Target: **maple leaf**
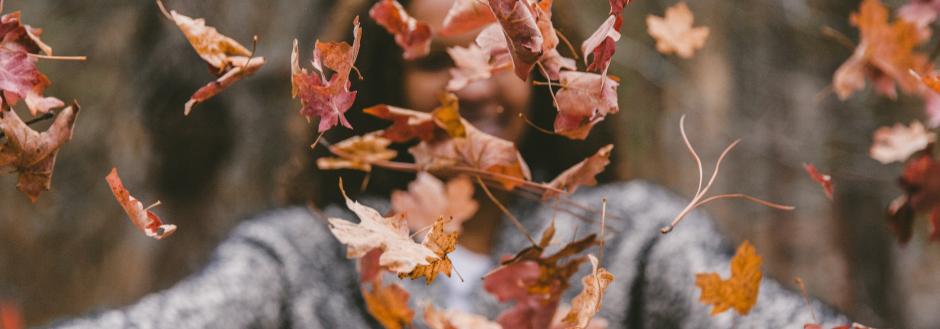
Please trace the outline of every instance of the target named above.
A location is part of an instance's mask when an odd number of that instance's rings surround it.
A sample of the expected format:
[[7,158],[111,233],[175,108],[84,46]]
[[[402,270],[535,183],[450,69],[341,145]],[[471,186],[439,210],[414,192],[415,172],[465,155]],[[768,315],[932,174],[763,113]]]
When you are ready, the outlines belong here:
[[425,141],[433,139],[436,125],[431,115],[427,113],[381,104],[364,109],[363,112],[385,120],[392,121],[392,125],[381,131],[380,136],[388,139],[394,142],[406,142],[415,138]]
[[[491,24],[478,34],[473,45],[466,47],[457,46],[446,49],[456,66],[449,70],[452,77],[447,86],[447,90],[454,91],[462,89],[471,82],[488,79],[497,73],[510,70],[513,66],[506,40],[501,28],[498,24]],[[544,65],[564,64],[554,62],[550,63]]]
[[600,74],[569,71],[560,73],[560,81],[561,89],[556,96],[556,102],[558,113],[554,122],[554,132],[571,139],[581,140],[585,139],[593,126],[603,120],[607,114],[619,112],[619,108],[616,89],[620,85],[617,81]]
[[502,28],[512,60],[515,74],[522,80],[528,80],[529,72],[542,55],[544,39],[536,22],[533,8],[528,5],[527,0],[488,0],[491,10]]
[[52,56],[52,49],[38,38],[42,30],[21,23],[19,11],[0,16],[0,90],[2,90],[5,101],[11,105],[16,105],[20,99],[24,100],[33,117],[48,112],[52,109],[64,106],[63,102],[56,98],[43,96],[43,92],[51,83],[47,77],[39,71],[36,65],[37,58],[28,55],[42,53]]
[[664,18],[652,15],[648,15],[646,20],[649,34],[657,41],[656,45],[657,51],[663,54],[670,54],[675,53],[680,57],[688,59],[692,57],[695,51],[703,47],[709,34],[709,27],[692,27],[693,21],[693,15],[684,1],[667,8]]
[[159,204],[159,201],[150,207],[144,208],[142,203],[131,195],[124,186],[119,176],[116,168],[112,168],[106,179],[117,201],[124,210],[132,223],[149,237],[159,240],[168,237],[176,231],[177,227],[171,224],[164,224],[159,216],[148,209]]
[[334,154],[340,154],[344,156],[338,158],[334,157],[317,158],[317,164],[318,168],[327,170],[342,169],[353,169],[367,172],[371,171],[373,162],[390,160],[396,157],[397,151],[387,149],[391,141],[374,133],[371,133],[360,136],[354,136],[330,146],[330,151]]
[[195,92],[184,106],[184,114],[188,115],[195,105],[211,98],[236,82],[258,71],[265,62],[263,57],[252,58],[252,52],[233,39],[219,33],[216,28],[206,25],[204,19],[200,18],[195,19],[181,14],[173,10],[167,12],[160,0],[157,3],[162,12],[177,25],[195,51],[214,71],[218,78]]
[[442,311],[437,310],[433,305],[429,304],[424,311],[424,317],[426,325],[432,329],[500,329],[504,328],[497,323],[489,321],[487,318],[479,315],[465,312],[458,309],[449,309]]
[[414,311],[408,306],[409,293],[397,283],[392,283],[384,286],[379,278],[372,282],[372,289],[368,290],[364,287],[360,288],[362,294],[366,304],[367,311],[386,329],[399,329],[411,326],[414,315]]
[[891,127],[882,127],[876,130],[873,135],[873,142],[869,153],[872,158],[884,164],[905,160],[914,153],[925,149],[931,144],[936,141],[936,134],[928,131],[920,122],[915,120],[908,126],[898,123]]
[[501,302],[514,301],[514,306],[500,314],[496,321],[506,328],[548,328],[560,303],[561,294],[569,287],[569,281],[585,258],[581,257],[571,258],[596,243],[596,235],[591,235],[566,245],[550,256],[543,256],[543,251],[550,243],[555,234],[554,223],[543,233],[539,246],[532,246],[522,250],[513,257],[503,262],[501,266],[483,277],[484,289],[492,294]]
[[52,176],[57,153],[61,146],[72,138],[73,127],[80,108],[78,104],[74,103],[62,110],[47,131],[40,133],[31,128],[12,110],[4,104],[3,108],[0,112],[0,128],[6,136],[7,142],[0,144],[0,169],[11,168],[19,173],[17,188],[35,203],[42,192],[50,189]]
[[731,277],[726,280],[721,279],[717,273],[696,273],[696,284],[701,290],[700,301],[704,304],[713,306],[711,314],[716,315],[733,308],[741,315],[747,315],[757,300],[762,274],[760,270],[761,257],[757,255],[755,249],[748,241],[744,241],[738,248],[736,253],[731,262]]
[[909,93],[917,91],[919,86],[917,78],[907,73],[912,70],[919,73],[925,72],[929,65],[927,57],[913,49],[922,43],[916,25],[903,20],[897,20],[889,25],[889,11],[879,0],[865,0],[861,4],[858,12],[851,13],[850,22],[860,30],[860,41],[853,54],[834,74],[833,87],[839,98],[843,100],[858,90],[864,88],[866,77],[872,81],[876,91],[894,99],[897,94],[895,85],[899,86],[903,92]]
[[587,328],[595,314],[600,310],[601,305],[606,287],[616,278],[604,268],[598,268],[598,260],[592,255],[588,255],[590,263],[592,264],[592,273],[582,278],[583,289],[571,302],[572,305],[570,310],[561,322],[570,326],[570,328]]
[[813,164],[804,163],[804,168],[808,175],[816,182],[822,187],[828,199],[833,200],[833,184],[832,179],[830,175],[821,174]]
[[[343,115],[352,105],[358,92],[349,90],[351,83],[348,78],[359,52],[362,30],[357,16],[353,21],[354,27],[353,31],[354,37],[353,45],[343,42],[321,42],[317,39],[313,52],[313,67],[315,71],[309,72],[299,64],[299,56],[298,43],[295,38],[291,57],[292,87],[292,98],[299,97],[302,105],[300,113],[309,120],[317,116],[320,120],[318,127],[320,133],[324,132],[340,123],[347,128],[353,128]],[[334,71],[330,79],[326,78],[324,66]]]
[[348,198],[343,190],[341,189],[348,208],[360,218],[360,222],[356,224],[337,218],[329,218],[329,227],[333,235],[343,244],[347,246],[347,258],[361,258],[374,249],[378,248],[383,251],[379,259],[379,265],[397,273],[408,273],[412,271],[419,265],[430,265],[431,261],[440,259],[434,252],[426,246],[417,243],[411,239],[405,218],[399,215],[386,218],[380,215],[376,210],[360,204]]
[[406,59],[416,59],[427,55],[430,51],[431,35],[431,29],[426,23],[418,21],[409,15],[398,1],[392,0],[379,0],[369,11],[370,17],[394,36],[396,43],[404,50],[403,57]]
[[441,30],[436,32],[441,36],[451,36],[466,33],[476,30],[496,21],[496,17],[493,14],[487,3],[479,0],[456,0],[449,10],[443,21]]
[[447,221],[444,217],[439,217],[425,236],[422,245],[433,251],[437,255],[437,259],[433,260],[427,265],[418,265],[410,273],[399,273],[399,278],[409,278],[413,280],[422,277],[426,278],[426,284],[430,285],[434,280],[438,273],[443,273],[449,278],[453,267],[451,260],[446,256],[455,250],[459,233],[457,232],[445,232],[444,226]]
[[[613,144],[608,144],[600,149],[594,154],[563,172],[548,184],[549,186],[561,190],[565,190],[568,194],[573,193],[577,190],[578,186],[593,186],[597,184],[595,176],[604,170],[605,167],[610,163],[609,157],[613,148]],[[543,195],[543,200],[557,196],[559,194],[552,190],[547,190]]]
[[432,175],[426,172],[419,172],[415,180],[408,185],[408,191],[394,191],[391,196],[392,212],[406,214],[409,227],[413,230],[418,230],[434,224],[437,218],[442,216],[450,218],[443,229],[448,232],[460,232],[462,228],[462,223],[472,217],[480,206],[473,198],[474,189],[472,181],[467,176],[460,176],[448,181],[446,185]]

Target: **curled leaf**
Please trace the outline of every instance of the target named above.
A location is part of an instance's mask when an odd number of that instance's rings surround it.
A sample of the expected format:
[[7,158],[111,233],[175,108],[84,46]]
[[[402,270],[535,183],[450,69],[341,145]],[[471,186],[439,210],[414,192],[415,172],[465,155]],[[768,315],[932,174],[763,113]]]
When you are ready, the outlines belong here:
[[704,304],[713,306],[711,314],[716,315],[733,308],[741,315],[747,315],[757,300],[762,275],[760,268],[762,260],[757,254],[754,248],[748,241],[744,241],[738,248],[736,253],[731,262],[731,275],[729,279],[721,279],[717,273],[696,273],[696,286],[701,289],[700,301]]
[[80,108],[76,102],[61,111],[47,131],[40,133],[29,127],[15,112],[4,106],[5,110],[0,110],[0,128],[6,136],[6,141],[0,145],[0,170],[11,168],[20,174],[17,186],[34,204],[42,192],[50,189],[52,176],[57,153],[61,146],[72,138],[74,124]]
[[588,255],[592,268],[592,273],[583,277],[582,282],[583,287],[581,292],[571,302],[571,309],[563,319],[563,323],[569,325],[569,328],[588,328],[592,319],[600,309],[606,288],[615,278],[612,274],[605,269],[598,267],[598,260],[592,255]]
[[[299,97],[302,105],[300,112],[308,121],[315,117],[319,118],[318,131],[322,133],[326,131],[340,123],[347,128],[352,128],[351,124],[346,120],[344,114],[352,105],[358,92],[349,90],[351,83],[348,78],[359,52],[362,30],[357,16],[353,23],[354,40],[352,46],[345,42],[321,42],[317,40],[313,53],[313,71],[308,71],[300,66],[300,59],[297,40],[294,41],[291,59],[292,85],[292,98]],[[324,66],[334,72],[328,80]]]
[[656,47],[661,54],[670,54],[675,53],[680,57],[688,59],[692,57],[695,51],[703,47],[709,34],[709,27],[692,27],[693,21],[693,15],[691,11],[683,1],[667,9],[664,17],[659,17],[652,15],[648,15],[646,20],[649,34],[657,40]]
[[149,237],[159,240],[168,237],[176,231],[177,227],[171,224],[164,224],[160,218],[148,208],[144,208],[142,203],[131,195],[123,185],[116,168],[113,167],[106,179],[117,201],[124,210],[132,223]]
[[529,73],[534,65],[542,55],[544,39],[535,20],[534,9],[530,7],[527,0],[489,0],[489,4],[503,31],[514,67],[514,71],[520,79],[527,80]]
[[[608,144],[600,149],[594,154],[563,172],[557,177],[549,183],[550,186],[560,190],[566,190],[569,194],[574,192],[580,185],[592,186],[597,184],[596,175],[603,171],[606,166],[610,163],[609,157],[613,148],[613,144]],[[543,200],[557,196],[559,194],[551,190],[547,190],[543,195]]]
[[830,175],[821,174],[816,168],[813,164],[804,163],[804,168],[808,175],[823,188],[824,192],[828,199],[833,200],[833,184],[832,179]]
[[431,36],[431,29],[426,23],[418,21],[409,15],[398,1],[392,0],[380,0],[370,9],[369,14],[377,23],[385,28],[389,33],[393,34],[396,42],[404,51],[403,56],[406,59],[414,59],[422,57],[428,54],[430,50]]

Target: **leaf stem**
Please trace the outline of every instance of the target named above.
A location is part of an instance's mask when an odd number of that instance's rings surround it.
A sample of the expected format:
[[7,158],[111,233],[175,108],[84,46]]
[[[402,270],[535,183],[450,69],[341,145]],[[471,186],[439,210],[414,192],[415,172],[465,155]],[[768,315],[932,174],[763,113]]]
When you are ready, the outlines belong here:
[[87,60],[87,56],[60,56],[48,55],[28,53],[28,56],[31,57],[41,59],[57,60],[66,61],[83,61]]
[[[26,125],[30,125],[53,118],[56,114],[51,111],[49,112],[44,113],[38,117],[29,120],[25,122]],[[4,132],[0,131],[0,139],[5,138],[6,136]],[[4,109],[5,110],[9,108],[4,102],[3,110]]]

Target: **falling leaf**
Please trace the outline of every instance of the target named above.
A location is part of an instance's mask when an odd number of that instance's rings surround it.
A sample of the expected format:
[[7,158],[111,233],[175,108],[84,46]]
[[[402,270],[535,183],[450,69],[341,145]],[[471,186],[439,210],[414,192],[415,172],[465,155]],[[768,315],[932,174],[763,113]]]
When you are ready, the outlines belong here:
[[390,160],[396,157],[397,153],[396,151],[388,149],[391,141],[376,134],[372,133],[359,136],[354,136],[329,147],[333,154],[343,155],[340,157],[325,157],[316,159],[318,168],[326,170],[345,169],[353,169],[366,172],[370,172],[372,168],[372,163]]
[[[124,210],[132,223],[149,237],[159,240],[167,237],[171,235],[176,231],[177,227],[171,224],[164,224],[160,218],[148,208],[144,208],[142,203],[131,195],[124,186],[119,176],[116,168],[113,167],[106,179],[117,201]],[[160,203],[158,201],[154,206]]]
[[562,322],[571,326],[568,328],[587,328],[594,316],[600,309],[606,287],[616,278],[604,268],[598,268],[598,260],[592,255],[588,255],[590,261],[592,265],[592,273],[582,278],[583,290],[571,301],[572,307],[562,321]]
[[748,241],[744,241],[739,247],[731,262],[731,277],[726,280],[721,279],[717,273],[696,273],[696,284],[701,290],[700,301],[704,304],[713,306],[711,314],[716,315],[733,308],[741,315],[747,315],[757,300],[762,274],[760,270],[761,257],[757,255],[755,249]]
[[414,270],[408,273],[400,273],[398,278],[404,278],[417,279],[425,276],[426,284],[430,285],[434,280],[439,272],[450,278],[453,266],[451,260],[446,256],[455,250],[459,233],[457,232],[445,232],[444,228],[445,224],[448,220],[443,217],[439,217],[435,222],[426,235],[422,244],[432,251],[437,255],[437,259],[433,260],[427,265],[417,265]]
[[620,39],[621,35],[614,25],[618,21],[618,17],[610,16],[598,28],[591,36],[582,43],[582,52],[584,56],[585,63],[588,63],[588,55],[591,54],[592,62],[587,66],[587,71],[597,73],[605,74],[609,66],[613,55],[616,49],[615,43]]
[[896,84],[906,93],[917,92],[919,85],[918,79],[909,74],[910,70],[920,73],[925,72],[928,65],[927,57],[914,49],[921,43],[916,25],[900,19],[889,25],[889,11],[879,0],[866,0],[861,3],[859,11],[852,14],[850,20],[852,25],[858,27],[860,34],[860,41],[852,56],[834,73],[833,88],[840,99],[844,100],[856,91],[864,88],[866,78],[872,81],[876,91],[891,98],[896,98]]
[[515,74],[522,80],[528,80],[529,72],[542,55],[544,39],[535,20],[534,9],[529,6],[526,0],[488,0],[494,15],[502,28],[512,60]]
[[437,218],[442,216],[450,218],[445,227],[446,232],[460,232],[462,228],[462,223],[472,217],[480,206],[473,198],[474,189],[472,181],[467,176],[460,176],[449,181],[445,184],[432,175],[425,172],[419,172],[416,179],[408,185],[408,191],[394,191],[391,196],[392,212],[405,214],[408,220],[409,227],[413,230],[418,230],[434,224]]
[[912,236],[914,215],[919,212],[930,212],[930,221],[931,225],[930,240],[940,241],[940,162],[936,161],[930,152],[926,152],[914,156],[906,162],[899,183],[905,194],[891,202],[888,209],[888,223],[901,244],[906,244]]
[[384,251],[379,258],[379,265],[397,273],[408,273],[414,270],[418,265],[430,265],[432,261],[440,259],[431,249],[412,240],[410,236],[406,221],[402,216],[398,215],[386,218],[382,216],[375,210],[350,199],[343,193],[347,207],[357,215],[361,221],[357,224],[338,218],[328,218],[330,229],[334,236],[343,244],[347,246],[347,258],[361,258],[374,249],[378,248]]
[[51,83],[47,77],[39,71],[36,65],[37,58],[28,55],[42,53],[46,55],[52,55],[52,49],[40,40],[41,29],[34,28],[21,23],[19,11],[0,16],[0,88],[3,92],[4,99],[12,106],[18,103],[22,98],[33,116],[48,112],[52,109],[61,107],[65,105],[62,101],[56,98],[43,96],[43,92]]
[[912,0],[897,10],[897,17],[911,23],[917,27],[919,36],[923,40],[928,40],[931,36],[931,30],[930,25],[937,19],[940,12],[940,4],[932,0]]
[[446,51],[455,63],[455,67],[450,69],[451,79],[448,83],[446,89],[450,91],[457,91],[462,89],[470,83],[474,81],[489,79],[492,75],[494,69],[490,63],[490,53],[485,51],[475,44],[468,47],[457,46],[448,48]]
[[0,128],[6,136],[7,142],[0,144],[0,169],[13,168],[19,175],[17,187],[35,203],[42,192],[50,189],[52,176],[57,153],[61,146],[72,138],[74,124],[81,107],[76,103],[72,104],[62,110],[47,131],[40,133],[31,128],[13,111],[4,105],[5,110],[0,110]]
[[[608,144],[600,149],[593,155],[566,170],[549,183],[549,186],[559,190],[563,190],[570,194],[575,192],[579,186],[593,186],[597,184],[596,175],[603,171],[606,166],[610,163],[609,157],[613,148],[613,144]],[[554,197],[559,194],[551,189],[543,193],[543,200]]]
[[558,75],[563,69],[570,70],[577,70],[576,63],[573,59],[564,57],[558,52],[557,47],[559,43],[559,38],[551,20],[553,0],[541,0],[533,7],[536,20],[536,24],[543,38],[542,47],[542,54],[538,62],[542,64],[543,72],[548,79],[556,80],[559,79]]
[[372,289],[368,290],[364,287],[360,288],[366,304],[367,311],[386,329],[400,329],[412,326],[412,321],[414,316],[414,312],[408,305],[409,293],[402,288],[398,283],[392,283],[387,285],[383,285],[380,279],[372,282]]
[[363,112],[386,120],[392,121],[392,125],[383,130],[379,135],[394,142],[406,142],[415,138],[425,141],[433,139],[436,125],[433,119],[429,113],[422,112],[381,104],[364,109]]
[[[195,92],[184,106],[184,114],[188,115],[196,104],[200,103],[216,95],[236,82],[258,71],[265,62],[263,57],[252,58],[252,52],[233,39],[219,33],[216,28],[206,25],[204,19],[200,18],[196,19],[180,14],[174,10],[170,10],[167,15],[177,25],[198,55],[213,68],[218,78]],[[160,8],[165,11],[162,2],[157,1]]]
[[656,45],[657,51],[665,55],[675,53],[680,57],[688,59],[692,57],[695,51],[703,47],[709,34],[709,27],[692,27],[693,21],[693,14],[684,2],[679,3],[667,9],[664,17],[659,17],[652,15],[648,15],[646,20],[649,34],[657,41]]
[[431,35],[431,29],[426,23],[418,21],[409,15],[401,4],[394,0],[380,0],[369,10],[369,15],[380,25],[386,29],[389,33],[393,34],[396,42],[404,51],[403,56],[406,59],[416,59],[427,55],[430,51]]
[[[322,133],[326,131],[340,123],[347,128],[352,128],[351,124],[346,120],[344,114],[352,105],[358,92],[349,90],[351,83],[348,78],[359,52],[362,32],[357,16],[353,22],[354,27],[353,32],[354,38],[353,45],[343,42],[321,42],[317,40],[313,52],[313,71],[308,71],[300,66],[298,42],[294,40],[291,59],[292,85],[292,97],[299,97],[302,105],[300,113],[309,120],[315,117],[319,118],[318,131]],[[334,71],[330,79],[327,79],[324,66]]]
[[816,168],[813,164],[804,163],[804,168],[808,175],[816,182],[822,187],[828,199],[833,200],[833,184],[832,179],[830,175],[821,174]]
[[513,257],[503,262],[501,266],[483,277],[484,289],[492,294],[501,302],[514,301],[514,306],[500,314],[496,321],[506,328],[548,328],[560,303],[561,294],[569,287],[569,280],[587,258],[575,256],[596,243],[596,235],[591,235],[563,246],[560,250],[548,256],[543,256],[543,251],[550,243],[554,235],[554,224],[545,231],[538,246],[532,246],[522,250]]
[[437,32],[441,36],[452,36],[469,32],[479,29],[491,23],[497,21],[487,3],[479,0],[456,0],[448,12],[443,21],[441,30]]
[[429,304],[424,311],[424,317],[426,325],[431,329],[500,329],[504,328],[497,323],[489,321],[487,318],[479,315],[465,312],[458,309],[449,309],[442,311],[437,310],[434,306]]
[[581,140],[585,139],[593,126],[604,119],[607,114],[619,112],[617,93],[618,82],[608,77],[598,74],[581,72],[565,71],[560,74],[560,81],[561,89],[556,96],[556,101],[558,112],[554,122],[554,132],[572,139]]
[[872,158],[884,164],[895,162],[904,161],[914,153],[925,149],[931,144],[936,141],[936,134],[929,131],[918,121],[914,120],[909,127],[899,123],[891,127],[882,127],[877,129],[873,135],[873,142],[869,153]]

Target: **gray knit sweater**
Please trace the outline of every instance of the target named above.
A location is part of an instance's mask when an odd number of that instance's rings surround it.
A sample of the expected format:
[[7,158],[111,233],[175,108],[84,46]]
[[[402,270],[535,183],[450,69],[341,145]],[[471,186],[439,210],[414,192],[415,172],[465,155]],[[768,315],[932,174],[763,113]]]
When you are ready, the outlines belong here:
[[[51,328],[377,328],[378,324],[368,315],[358,289],[354,262],[345,258],[345,250],[330,233],[324,217],[299,208],[271,212],[241,225],[218,248],[205,268],[167,290],[150,294],[133,305],[54,323]],[[709,219],[701,213],[694,212],[672,233],[663,236],[657,231],[680,211],[686,202],[655,184],[635,181],[582,190],[572,198],[582,204],[599,205],[602,197],[609,199],[608,215],[618,218],[607,223],[618,232],[608,234],[603,265],[617,277],[609,287],[599,316],[608,319],[611,328],[799,328],[812,320],[809,308],[798,294],[783,288],[777,281],[764,277],[756,305],[745,318],[728,312],[714,317],[709,315],[710,308],[698,302],[699,293],[694,283],[695,272],[715,271],[727,277],[732,248],[722,241]],[[532,232],[541,232],[553,216],[551,208],[532,203],[516,205],[514,212]],[[526,247],[526,240],[507,224],[501,231],[493,256],[507,255]],[[598,228],[559,212],[556,219],[557,238],[583,235]],[[436,283],[426,288],[422,282],[406,284],[414,302],[441,301],[448,295],[443,285]],[[473,296],[475,312],[494,318],[503,306],[479,289],[480,293]],[[820,322],[828,325],[845,324],[848,320],[829,307],[814,301],[812,305]],[[358,221],[354,216],[332,208],[328,215]],[[565,301],[580,290],[580,282],[573,282]],[[466,278],[467,284],[480,284],[477,278]]]

